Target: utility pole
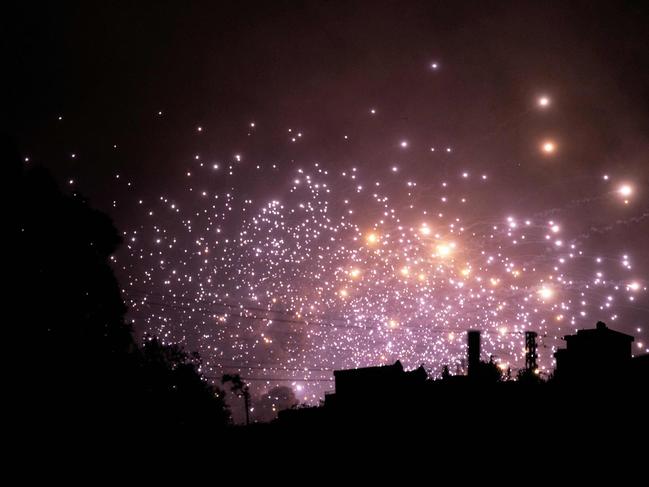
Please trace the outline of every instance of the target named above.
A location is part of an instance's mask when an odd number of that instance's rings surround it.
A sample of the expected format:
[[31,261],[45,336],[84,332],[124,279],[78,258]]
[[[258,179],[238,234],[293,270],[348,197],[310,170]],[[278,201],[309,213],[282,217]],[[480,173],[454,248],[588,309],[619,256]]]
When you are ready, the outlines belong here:
[[243,389],[243,395],[244,399],[245,411],[246,425],[249,425],[250,421],[249,415],[250,407],[250,397],[249,388],[247,384],[246,383]]

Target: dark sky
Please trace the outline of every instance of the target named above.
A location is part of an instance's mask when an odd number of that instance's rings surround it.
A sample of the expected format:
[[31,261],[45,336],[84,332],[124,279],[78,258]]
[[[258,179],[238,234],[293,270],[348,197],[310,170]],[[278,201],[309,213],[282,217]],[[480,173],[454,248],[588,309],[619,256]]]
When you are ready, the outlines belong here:
[[[559,134],[569,165],[552,174],[560,180],[622,165],[631,177],[640,177],[646,163],[644,134],[649,133],[649,57],[646,53],[648,11],[635,2],[598,6],[596,2],[539,3],[511,2],[215,2],[183,4],[175,2],[93,4],[63,4],[67,6],[25,6],[13,30],[19,31],[10,44],[18,55],[18,85],[9,100],[16,102],[11,126],[32,156],[43,151],[43,157],[66,173],[87,177],[86,191],[117,169],[155,180],[175,175],[179,160],[196,146],[193,128],[202,123],[209,129],[210,139],[200,144],[213,150],[243,145],[240,127],[253,118],[280,132],[285,125],[318,126],[320,135],[336,138],[341,130],[362,131],[355,114],[373,104],[382,106],[381,134],[407,133],[411,137],[427,138],[431,132],[446,140],[472,140],[461,148],[468,158],[482,157],[486,148],[490,157],[510,164],[525,156],[538,133]],[[563,110],[543,118],[516,124],[522,108],[538,91],[550,91]],[[444,76],[433,77],[424,70],[432,59],[444,60]],[[308,149],[311,157],[331,156],[333,147],[324,144]],[[385,151],[370,138],[360,153],[367,157]],[[69,161],[68,151],[83,152],[85,162],[92,160],[92,172],[86,174],[84,161]],[[149,118],[160,109],[170,116],[161,123]],[[118,157],[104,149],[116,143],[122,149]],[[51,125],[58,115],[65,115],[65,124]],[[266,158],[283,155],[278,148]]]
[[[511,330],[537,329],[546,334],[548,351],[561,344],[557,337],[602,319],[647,346],[649,259],[649,14],[644,2],[413,2],[241,2],[60,2],[44,5],[24,1],[6,20],[4,42],[9,51],[9,104],[2,123],[31,164],[41,164],[112,216],[129,245],[116,258],[116,268],[140,331],[152,331],[201,351],[216,374],[232,365],[249,376],[304,379],[303,368],[324,382],[330,369],[404,358],[409,366],[459,360],[463,350],[443,342],[447,334],[476,326],[497,335],[487,343],[503,362],[519,365],[518,337]],[[300,190],[291,187],[299,168],[326,182],[332,193],[313,195],[314,217],[299,220]],[[311,312],[318,323],[268,337],[268,311],[284,317]],[[332,336],[324,331],[328,319],[374,327],[378,335]],[[258,217],[273,199],[286,206],[271,218],[287,223],[281,238]],[[452,240],[459,248],[451,263],[430,262],[430,252]],[[357,249],[371,230],[379,232],[382,255]],[[521,251],[516,232],[531,218],[529,239],[540,241]],[[414,287],[405,271],[397,281],[385,275],[406,268],[425,276]],[[423,223],[435,230],[415,242],[405,234]],[[350,284],[349,266],[372,276],[372,282]],[[543,239],[550,221],[560,226],[561,243]],[[556,293],[550,301],[532,304],[549,281]],[[313,400],[322,390],[307,383],[295,393]],[[215,260],[192,254],[201,237]],[[220,316],[241,305],[256,318]],[[530,274],[521,285],[507,281],[518,267]],[[362,199],[356,183],[382,189]],[[325,232],[336,227],[335,237],[307,235],[309,228]],[[155,296],[158,308],[141,306],[142,295]],[[633,190],[627,205],[618,190],[626,184]],[[539,149],[546,140],[556,145],[551,155]],[[202,192],[220,200],[206,205],[198,196]],[[229,327],[214,332],[214,315]],[[173,203],[183,211],[158,216]],[[571,261],[564,271],[553,269],[562,258]],[[484,290],[490,280],[507,291]],[[541,95],[550,99],[548,108],[536,105]],[[499,269],[491,271],[487,256],[493,255]],[[351,296],[339,303],[343,287]],[[354,166],[359,179],[348,179]],[[218,172],[204,172],[218,162]],[[459,273],[470,265],[471,277]]]

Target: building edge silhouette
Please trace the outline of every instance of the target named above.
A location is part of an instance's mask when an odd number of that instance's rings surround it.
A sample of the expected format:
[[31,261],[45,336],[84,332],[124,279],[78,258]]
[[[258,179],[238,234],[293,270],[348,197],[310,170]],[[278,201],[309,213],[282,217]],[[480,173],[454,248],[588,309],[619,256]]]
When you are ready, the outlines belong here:
[[441,378],[431,379],[423,366],[407,371],[398,359],[394,364],[334,371],[335,391],[326,394],[321,406],[292,408],[280,411],[275,424],[279,427],[345,428],[361,426],[378,427],[433,427],[448,438],[454,426],[465,434],[513,432],[526,423],[532,432],[544,427],[558,434],[561,430],[574,428],[584,434],[591,429],[617,427],[623,415],[643,415],[647,408],[647,385],[649,381],[649,355],[631,356],[633,337],[611,329],[600,321],[595,328],[579,330],[573,335],[564,336],[566,347],[556,351],[556,371],[546,380],[541,378],[536,367],[536,333],[526,334],[526,366],[515,379],[506,377],[492,360],[480,361],[480,332],[472,330],[468,332],[467,353],[468,370],[466,374],[451,375],[446,366]]

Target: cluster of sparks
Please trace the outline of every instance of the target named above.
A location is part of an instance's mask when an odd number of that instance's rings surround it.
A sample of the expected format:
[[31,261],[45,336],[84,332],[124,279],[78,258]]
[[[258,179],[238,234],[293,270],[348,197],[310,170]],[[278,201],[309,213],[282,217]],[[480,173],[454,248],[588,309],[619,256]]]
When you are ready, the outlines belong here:
[[[127,277],[124,286],[132,317],[140,327],[168,342],[180,343],[202,355],[204,374],[217,380],[224,373],[238,373],[260,391],[278,384],[291,385],[300,401],[317,403],[332,385],[332,370],[402,361],[407,368],[423,365],[436,377],[444,366],[463,374],[467,329],[483,331],[483,357],[493,356],[503,370],[523,367],[525,331],[536,331],[541,338],[540,371],[548,375],[553,367],[552,354],[563,335],[591,326],[598,318],[614,322],[619,318],[616,303],[634,301],[647,285],[634,275],[630,256],[600,257],[559,221],[536,215],[500,214],[489,220],[472,221],[471,194],[491,185],[496,176],[464,168],[443,179],[432,172],[419,179],[397,164],[371,171],[352,165],[343,168],[310,161],[288,163],[248,161],[244,151],[218,163],[196,153],[175,193],[150,201],[140,200],[134,228],[126,232],[127,255],[113,257],[116,267]],[[273,173],[272,199],[257,192],[251,197],[242,186],[215,184],[244,170]],[[603,177],[608,184],[618,184],[611,192],[625,204],[633,200],[633,185]],[[539,139],[539,153],[549,157],[561,149],[555,141]],[[629,277],[625,280],[607,278],[607,265],[620,265]],[[299,143],[307,133],[287,127],[287,144]],[[400,151],[412,150],[410,141],[396,137],[391,146]],[[537,110],[548,110],[554,105],[548,95],[536,99]],[[427,152],[451,153],[453,147],[426,148]],[[378,109],[370,106],[366,113],[376,117]],[[250,122],[247,131],[259,130],[255,122]],[[194,130],[205,137],[202,124]],[[429,68],[439,70],[437,61]],[[646,345],[636,342],[642,352]]]

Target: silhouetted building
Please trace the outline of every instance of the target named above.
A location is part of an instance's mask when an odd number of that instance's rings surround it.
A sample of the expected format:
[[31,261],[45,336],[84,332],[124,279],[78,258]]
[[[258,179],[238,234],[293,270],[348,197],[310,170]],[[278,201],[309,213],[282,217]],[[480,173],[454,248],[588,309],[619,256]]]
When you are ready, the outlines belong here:
[[[595,329],[579,330],[576,334],[565,337],[567,348],[556,352],[557,364],[554,381],[544,381],[538,373],[537,333],[525,332],[526,355],[525,368],[521,369],[517,380],[502,381],[502,373],[492,357],[486,362],[481,360],[480,331],[470,331],[467,336],[468,374],[452,375],[446,366],[440,380],[430,380],[423,366],[413,371],[405,371],[400,360],[391,365],[334,371],[335,393],[326,394],[324,407],[293,409],[280,415],[282,424],[299,427],[318,425],[326,429],[354,425],[390,425],[398,427],[433,427],[436,432],[453,430],[449,425],[461,424],[465,431],[474,436],[486,432],[494,433],[510,426],[513,433],[520,423],[528,424],[530,418],[555,426],[559,420],[565,421],[566,403],[581,410],[595,403],[613,413],[607,424],[614,425],[616,415],[623,411],[643,411],[647,402],[644,389],[649,377],[649,355],[631,358],[633,337],[607,328],[601,321]],[[587,414],[572,420],[571,425],[592,426]],[[580,385],[597,385],[589,388],[573,387]]]
[[634,340],[632,336],[609,329],[603,322],[599,321],[594,329],[578,330],[576,334],[565,336],[566,348],[557,350],[554,356],[556,360],[556,367],[554,376],[557,381],[565,381],[587,383],[615,380],[619,381],[628,375],[631,363],[631,345]]
[[335,387],[335,394],[326,395],[325,400],[326,406],[331,406],[355,404],[365,404],[377,401],[384,402],[391,399],[397,398],[409,388],[413,388],[424,383],[427,379],[428,375],[423,366],[411,371],[405,371],[400,361],[397,360],[394,364],[390,365],[369,367],[334,371]]
[[631,381],[638,384],[644,384],[648,383],[649,379],[649,354],[645,354],[638,356],[634,357],[631,361],[630,376]]

